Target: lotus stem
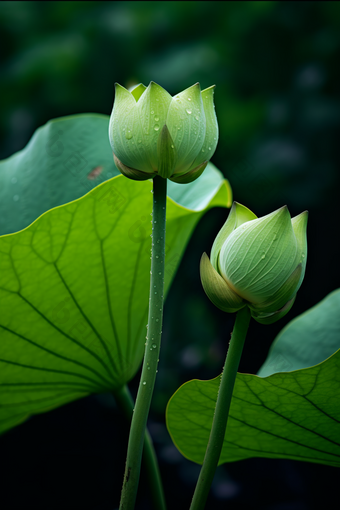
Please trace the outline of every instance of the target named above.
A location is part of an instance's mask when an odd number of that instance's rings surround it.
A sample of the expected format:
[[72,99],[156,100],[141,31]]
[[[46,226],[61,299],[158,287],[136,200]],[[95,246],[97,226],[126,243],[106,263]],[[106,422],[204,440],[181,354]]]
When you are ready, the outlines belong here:
[[138,487],[145,432],[158,366],[162,328],[164,280],[165,251],[166,202],[167,192],[167,180],[155,175],[153,179],[153,201],[152,234],[151,267],[148,327],[143,365],[130,431],[124,478],[119,510],[134,510]]
[[[166,510],[166,505],[162,482],[157,459],[153,444],[152,439],[147,429],[146,429],[145,433],[143,455],[143,462],[146,469],[148,479],[150,486],[151,495],[155,509]],[[135,404],[126,384],[123,387],[113,393],[118,406],[125,416],[127,421],[130,423],[133,415],[134,406]]]
[[210,436],[203,463],[193,497],[190,510],[203,510],[205,505],[218,463],[220,456],[225,436],[230,406],[234,386],[238,368],[249,324],[251,316],[249,308],[246,306],[237,313],[234,327],[221,379]]

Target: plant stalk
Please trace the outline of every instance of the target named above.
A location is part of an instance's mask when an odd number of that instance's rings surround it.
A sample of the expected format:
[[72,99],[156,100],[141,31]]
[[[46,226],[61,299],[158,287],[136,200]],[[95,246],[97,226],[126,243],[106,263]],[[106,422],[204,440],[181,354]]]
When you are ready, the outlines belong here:
[[[166,510],[166,506],[162,482],[157,459],[152,440],[148,430],[146,429],[144,441],[143,460],[148,476],[148,480],[150,484],[151,495],[155,509],[160,510]],[[135,404],[126,384],[124,386],[114,392],[113,394],[118,405],[130,424],[133,414],[134,406]]]
[[203,510],[205,505],[218,463],[222,448],[226,430],[231,400],[237,372],[251,316],[248,307],[245,307],[237,313],[224,368],[222,373],[212,426],[208,444],[203,463],[195,490],[191,504],[190,510]]
[[165,252],[166,199],[167,180],[159,176],[155,176],[153,180],[153,200],[151,269],[148,328],[142,372],[131,424],[123,485],[119,510],[133,510],[135,505],[140,473],[141,462],[145,432],[156,376],[158,364],[162,329],[164,280]]

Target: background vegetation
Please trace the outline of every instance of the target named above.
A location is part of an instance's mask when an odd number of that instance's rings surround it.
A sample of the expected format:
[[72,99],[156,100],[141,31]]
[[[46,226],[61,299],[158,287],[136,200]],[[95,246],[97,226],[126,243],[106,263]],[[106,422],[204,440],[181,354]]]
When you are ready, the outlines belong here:
[[[292,216],[309,209],[308,245],[309,251],[306,276],[292,311],[281,321],[269,327],[252,322],[239,371],[257,373],[274,338],[286,323],[340,286],[337,206],[339,193],[340,140],[340,5],[336,2],[4,2],[0,2],[1,64],[0,159],[4,158],[23,148],[37,128],[52,118],[85,112],[111,113],[115,81],[127,87],[135,83],[155,81],[174,94],[199,81],[203,88],[216,84],[215,100],[220,130],[219,144],[212,161],[231,182],[235,199],[262,216],[287,203]],[[5,509],[25,507],[111,509],[113,494],[117,506],[124,466],[127,426],[118,413],[110,395],[94,396],[31,419],[2,437],[0,443],[4,472],[2,494]],[[160,459],[170,508],[187,509],[199,468],[181,457],[170,441],[164,423],[165,404],[178,386],[190,378],[211,378],[220,373],[234,318],[216,310],[204,294],[199,279],[198,265],[202,251],[209,252],[214,238],[225,219],[225,210],[212,210],[204,217],[191,240],[166,304],[163,347],[150,425]],[[207,508],[241,509],[248,505],[261,509],[315,509],[330,500],[336,489],[336,468],[282,460],[251,459],[219,468]],[[146,481],[142,479],[139,509],[148,509]]]

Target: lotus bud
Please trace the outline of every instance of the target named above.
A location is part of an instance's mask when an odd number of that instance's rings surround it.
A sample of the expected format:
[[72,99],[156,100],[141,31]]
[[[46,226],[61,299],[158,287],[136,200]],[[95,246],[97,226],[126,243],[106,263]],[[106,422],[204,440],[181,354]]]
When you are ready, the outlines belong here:
[[272,324],[288,313],[293,304],[304,277],[307,257],[307,242],[306,231],[308,215],[307,210],[291,220],[287,205],[261,218],[257,218],[250,210],[240,204],[234,202],[226,222],[218,234],[213,244],[210,260],[205,252],[202,257],[200,267],[202,285],[209,299],[221,310],[231,313],[236,312],[245,306],[249,307],[253,318],[259,323]]
[[117,83],[115,89],[115,99],[109,125],[109,139],[113,151],[115,164],[122,174],[134,180],[146,180],[158,175],[178,183],[190,183],[201,175],[215,151],[218,138],[218,127],[213,100],[214,85],[202,91],[198,83],[173,97],[165,90],[152,81],[147,88],[141,83],[130,92]]

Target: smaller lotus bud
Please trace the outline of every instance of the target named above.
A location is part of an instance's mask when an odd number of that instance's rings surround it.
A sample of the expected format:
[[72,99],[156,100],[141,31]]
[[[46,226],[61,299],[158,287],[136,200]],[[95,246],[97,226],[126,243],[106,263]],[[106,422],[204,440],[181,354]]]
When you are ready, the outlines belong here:
[[306,211],[292,219],[286,206],[261,218],[257,218],[250,210],[235,201],[226,222],[217,236],[212,248],[210,261],[206,253],[202,256],[200,270],[203,288],[211,301],[221,310],[232,313],[246,306],[250,308],[251,314],[256,321],[265,324],[273,323],[288,313],[293,304],[304,277],[307,257],[307,242],[306,231],[308,215]]
[[141,83],[130,92],[117,83],[114,105],[109,124],[109,137],[114,156],[115,164],[122,174],[134,180],[146,180],[158,175],[178,183],[190,183],[201,175],[215,151],[218,138],[218,127],[213,100],[213,86],[202,91],[198,83],[173,97],[165,90],[152,81],[147,88]]

